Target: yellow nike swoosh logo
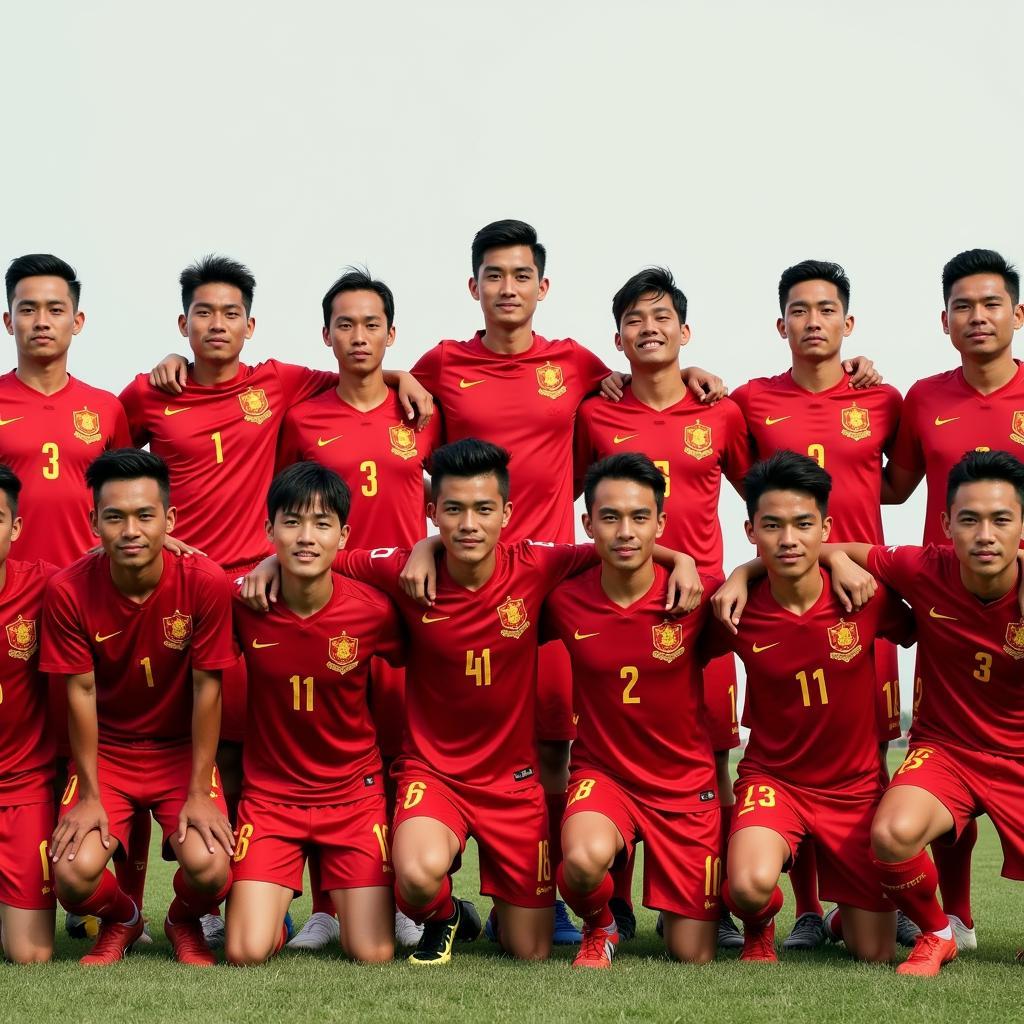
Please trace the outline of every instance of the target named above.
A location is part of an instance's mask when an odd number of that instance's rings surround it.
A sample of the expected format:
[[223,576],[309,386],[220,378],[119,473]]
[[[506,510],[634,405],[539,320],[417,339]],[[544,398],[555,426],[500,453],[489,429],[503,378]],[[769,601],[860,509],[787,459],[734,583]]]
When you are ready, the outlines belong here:
[[263,643],[253,639],[252,644],[252,649],[262,649],[280,645],[278,642]]
[[4,420],[0,418],[0,427],[5,426],[18,421],[25,417],[20,416],[13,418]]
[[753,653],[760,653],[767,650],[779,645],[782,642],[776,642],[764,646],[760,646],[756,643],[752,645],[752,649]]
[[599,635],[599,632],[589,633],[582,633],[577,629],[574,634],[574,638],[578,641],[593,637]]
[[937,416],[934,421],[934,425],[938,427],[957,420],[961,418],[959,416],[947,418],[944,419]]
[[955,617],[948,616],[937,612],[934,606],[930,608],[929,613],[930,617],[941,620],[958,621]]
[[188,411],[189,407],[181,407],[172,409],[172,408],[166,405],[163,411],[165,416],[171,416],[176,415],[183,412]]
[[630,439],[637,437],[638,433],[627,435],[620,435],[616,434],[613,438],[613,444],[620,444]]
[[771,426],[788,419],[792,417],[789,415],[779,417],[765,417],[765,426]]
[[345,435],[337,435],[326,440],[318,436],[317,447],[323,447],[328,445],[344,436]]
[[460,389],[467,389],[475,386],[484,382],[483,380],[478,380],[468,381],[464,379],[460,379],[459,385]]
[[421,621],[425,624],[428,624],[449,619],[452,617],[450,616],[446,616],[430,617],[426,614],[424,614]]
[[109,634],[105,636],[101,636],[97,630],[94,637],[95,642],[102,643],[118,635],[124,631],[119,631]]

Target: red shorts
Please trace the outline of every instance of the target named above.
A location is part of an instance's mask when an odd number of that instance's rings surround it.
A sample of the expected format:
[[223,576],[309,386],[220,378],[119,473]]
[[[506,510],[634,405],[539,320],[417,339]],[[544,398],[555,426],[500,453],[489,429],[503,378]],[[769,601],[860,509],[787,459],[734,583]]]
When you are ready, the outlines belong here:
[[596,812],[609,819],[618,830],[626,846],[618,859],[624,863],[632,854],[637,842],[644,842],[644,906],[698,920],[718,920],[721,911],[720,896],[721,871],[720,842],[720,811],[718,806],[698,811],[657,808],[636,801],[616,782],[606,776],[591,772],[574,772],[569,783],[569,798],[563,821],[580,812]]
[[47,844],[54,827],[54,814],[52,802],[47,800],[37,803],[0,807],[0,905],[29,910],[53,910],[56,906]]
[[294,806],[270,802],[257,797],[243,796],[239,805],[233,871],[234,881],[264,881],[292,889],[297,897],[302,891],[302,875],[307,853],[314,849],[319,853],[322,891],[379,886],[390,887],[393,881],[384,795],[379,792],[343,804],[330,806]]
[[730,654],[709,661],[703,672],[703,694],[706,723],[713,751],[718,752],[738,747],[740,743],[739,726],[737,716],[737,681],[734,655]]
[[554,641],[540,646],[537,661],[537,689],[536,726],[537,736],[540,741],[570,741],[576,738],[575,717],[573,711],[571,661],[563,642]]
[[372,657],[370,663],[370,680],[369,701],[371,712],[376,728],[378,745],[383,758],[395,758],[401,753],[405,724],[405,668],[392,666],[382,658]]
[[413,759],[400,759],[393,768],[397,789],[394,831],[410,818],[427,817],[440,821],[456,835],[463,851],[468,836],[473,835],[479,848],[480,894],[502,900],[512,905],[530,908],[545,908],[554,905],[554,884],[549,859],[548,822],[543,788],[534,780],[512,789],[492,788],[462,784],[434,773]]
[[[169,846],[169,839],[177,832],[179,814],[187,799],[192,769],[192,749],[189,745],[160,748],[144,747],[100,747],[98,753],[99,798],[108,816],[110,834],[120,845],[115,857],[124,858],[130,833],[131,820],[137,811],[150,811],[162,829],[163,859],[175,860]],[[77,768],[72,764],[69,768],[68,782],[60,803],[59,813],[62,818],[79,800]],[[214,766],[209,794],[221,811],[227,816],[227,808],[221,790],[218,772]]]
[[870,840],[871,825],[882,791],[881,787],[872,795],[862,798],[841,797],[825,791],[795,787],[766,775],[752,774],[738,778],[735,786],[736,802],[733,812],[730,837],[745,827],[757,826],[771,829],[783,837],[790,848],[790,866],[802,841],[813,841],[816,854],[820,896],[826,900],[874,912],[887,912],[895,909],[882,892],[873,868]]
[[1024,819],[1021,815],[1021,799],[1024,794],[1024,763],[988,752],[980,752],[946,744],[940,746],[914,741],[904,762],[894,775],[888,786],[913,786],[926,790],[939,800],[952,815],[957,836],[971,819],[983,813],[989,816],[999,836],[1003,852],[1002,876],[1016,880],[1024,880]]
[[876,691],[876,720],[879,744],[899,738],[902,734],[900,717],[901,713],[899,688],[898,649],[896,645],[883,639],[876,639],[874,646],[875,667],[877,684]]

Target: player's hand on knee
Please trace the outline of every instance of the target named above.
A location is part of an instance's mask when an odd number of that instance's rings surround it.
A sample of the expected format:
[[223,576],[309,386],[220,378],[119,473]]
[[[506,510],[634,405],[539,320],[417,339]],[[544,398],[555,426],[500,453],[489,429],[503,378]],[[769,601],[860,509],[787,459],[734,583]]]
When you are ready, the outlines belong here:
[[234,841],[233,832],[227,818],[214,801],[204,793],[197,793],[189,796],[179,815],[177,839],[179,844],[183,844],[189,827],[194,828],[203,840],[209,852],[213,854],[218,843],[230,857],[234,852]]
[[276,554],[266,558],[241,580],[239,595],[253,610],[268,612],[271,603],[276,603],[280,587],[280,566]]
[[711,607],[714,615],[732,634],[736,634],[738,625],[748,597],[748,585],[746,579],[733,573],[715,593],[711,599]]
[[182,393],[187,383],[188,361],[184,356],[172,353],[166,357],[151,370],[149,377],[150,385],[168,393],[177,395]]
[[674,614],[684,614],[694,610],[699,606],[703,592],[703,586],[694,560],[689,556],[681,553],[677,555],[675,566],[669,578],[666,605],[666,610]]
[[412,374],[403,371],[399,375],[398,397],[407,419],[412,420],[416,417],[416,429],[423,429],[430,421],[434,412],[434,404],[433,397],[416,379]]
[[831,573],[833,591],[847,612],[855,612],[864,606],[877,591],[877,582],[871,574],[841,553],[835,553],[832,558]]
[[600,385],[600,394],[602,398],[616,402],[622,399],[624,392],[624,387],[631,381],[631,375],[613,371],[609,376],[603,379]]
[[843,362],[843,369],[851,375],[850,386],[856,389],[861,389],[876,386],[883,382],[882,376],[875,368],[873,361],[865,356],[858,356]]
[[60,819],[50,840],[51,860],[56,863],[66,852],[68,862],[73,860],[87,834],[95,829],[99,832],[101,841],[105,849],[109,849],[110,842],[108,816],[99,798],[82,799]]
[[713,405],[728,394],[728,389],[722,379],[716,375],[698,367],[689,367],[682,369],[681,378],[688,389],[704,404]]

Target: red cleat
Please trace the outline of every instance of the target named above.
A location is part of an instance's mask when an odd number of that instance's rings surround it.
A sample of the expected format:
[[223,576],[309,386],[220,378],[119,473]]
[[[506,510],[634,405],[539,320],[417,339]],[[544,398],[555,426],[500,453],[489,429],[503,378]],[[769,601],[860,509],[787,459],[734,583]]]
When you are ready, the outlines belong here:
[[607,927],[583,925],[580,950],[571,966],[595,969],[609,969],[619,940],[618,928],[614,925]]
[[955,938],[944,939],[935,933],[922,933],[918,938],[908,958],[896,968],[896,973],[904,976],[933,977],[938,975],[942,966],[957,957],[957,946]]
[[744,944],[739,960],[749,962],[777,962],[778,958],[774,948],[775,928],[775,922],[773,917],[767,924],[760,928],[748,923],[744,924]]
[[138,912],[135,924],[122,924],[102,921],[95,943],[91,950],[79,960],[81,964],[89,966],[109,966],[118,962],[126,957],[130,948],[141,936],[144,926],[142,915]]
[[205,939],[200,921],[195,919],[173,924],[168,917],[164,924],[164,931],[172,946],[175,958],[180,963],[192,966],[202,967],[215,966],[216,960]]

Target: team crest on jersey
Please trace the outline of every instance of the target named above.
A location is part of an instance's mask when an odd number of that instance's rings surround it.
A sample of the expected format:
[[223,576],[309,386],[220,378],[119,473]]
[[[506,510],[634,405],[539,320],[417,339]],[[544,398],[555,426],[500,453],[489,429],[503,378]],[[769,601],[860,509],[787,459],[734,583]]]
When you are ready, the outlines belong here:
[[169,648],[176,650],[184,650],[191,639],[193,633],[191,616],[176,610],[173,616],[163,617],[164,645]]
[[13,622],[5,626],[9,647],[8,656],[21,660],[28,660],[37,649],[38,644],[36,624],[35,620],[26,620],[20,614]]
[[401,424],[389,427],[389,436],[392,453],[405,460],[415,457],[417,453],[417,443],[415,430],[411,427]]
[[1024,410],[1018,410],[1013,412],[1010,438],[1016,442],[1024,445]]
[[555,400],[566,392],[562,369],[558,366],[547,361],[543,366],[537,368],[536,373],[538,385],[538,394]]
[[501,636],[519,639],[530,625],[527,608],[523,599],[514,599],[507,597],[504,603],[498,606],[497,612],[501,626]]
[[710,426],[703,424],[698,420],[684,428],[684,452],[699,461],[713,454],[712,441],[712,430]]
[[237,396],[244,415],[245,421],[260,424],[269,418],[272,414],[266,394],[264,389],[251,387]]
[[1024,619],[1016,622],[1012,622],[1007,625],[1005,637],[1004,651],[1016,660],[1024,659]]
[[828,628],[828,638],[831,649],[830,658],[838,661],[849,662],[863,650],[859,638],[859,631],[856,623],[849,623],[841,618],[836,625]]
[[670,663],[686,652],[683,643],[683,625],[666,620],[652,628],[653,648],[652,655],[654,659],[668,663]]
[[343,631],[341,635],[329,639],[329,657],[327,668],[342,674],[346,673],[356,667],[358,663],[359,640]]
[[74,436],[88,444],[101,441],[100,422],[99,414],[85,407],[81,410],[73,411]]
[[841,410],[842,435],[858,441],[871,435],[869,410],[862,408],[854,404]]

